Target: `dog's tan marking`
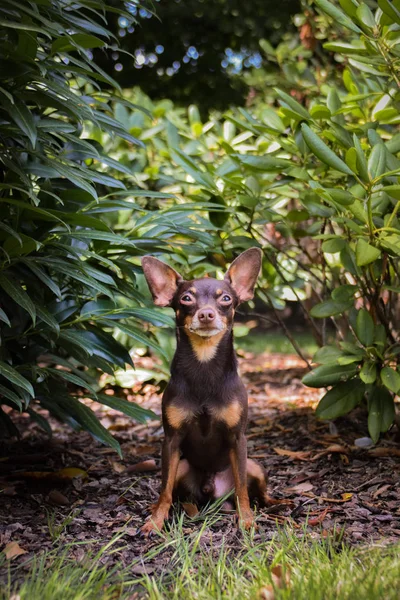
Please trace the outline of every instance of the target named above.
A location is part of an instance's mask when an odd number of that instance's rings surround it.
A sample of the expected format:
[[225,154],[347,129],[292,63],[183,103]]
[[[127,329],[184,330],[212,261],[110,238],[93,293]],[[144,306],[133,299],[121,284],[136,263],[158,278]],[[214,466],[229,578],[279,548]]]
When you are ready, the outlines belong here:
[[190,287],[188,290],[188,292],[193,293],[191,294],[196,294],[197,292],[197,291],[196,287],[192,286],[194,287]]
[[218,288],[216,291],[216,295],[218,296],[222,295],[223,291],[221,288]]
[[171,405],[166,408],[166,414],[168,422],[174,429],[179,429],[185,421],[189,420],[192,416],[192,412],[182,407],[180,407],[173,405]]
[[225,329],[219,333],[208,338],[204,338],[190,332],[187,332],[192,347],[195,354],[197,358],[200,362],[207,362],[211,360],[215,355],[217,351],[218,345],[224,334],[225,334]]
[[229,428],[233,428],[239,423],[242,413],[242,406],[238,400],[235,400],[228,405],[222,408],[214,409],[213,412],[214,417],[218,420],[224,421]]

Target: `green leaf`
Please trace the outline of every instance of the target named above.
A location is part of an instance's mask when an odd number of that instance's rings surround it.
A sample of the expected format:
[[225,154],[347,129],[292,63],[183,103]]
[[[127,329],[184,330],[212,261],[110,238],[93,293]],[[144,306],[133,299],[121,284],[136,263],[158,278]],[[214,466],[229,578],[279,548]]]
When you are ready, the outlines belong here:
[[338,358],[344,355],[342,351],[336,347],[332,346],[323,346],[317,351],[313,357],[313,362],[316,363],[326,364],[337,363]]
[[356,379],[346,382],[340,383],[326,393],[320,401],[316,410],[316,416],[321,419],[335,419],[353,410],[362,400],[365,390],[365,384]]
[[134,419],[136,421],[140,423],[145,423],[149,419],[158,419],[158,417],[152,410],[145,409],[137,404],[115,396],[111,396],[104,394],[98,394],[95,399],[100,403],[108,406],[115,410],[119,411]]
[[272,171],[280,171],[286,168],[290,168],[294,165],[290,161],[273,156],[266,155],[262,156],[249,155],[245,154],[231,154],[230,157],[234,160],[239,162],[240,164],[255,170],[258,171],[263,171],[267,172]]
[[54,377],[63,379],[78,386],[88,389],[92,393],[95,398],[97,398],[96,392],[93,387],[89,385],[87,381],[78,376],[74,374],[64,370],[47,367],[46,371],[53,375]]
[[58,334],[60,331],[60,327],[57,321],[49,311],[45,308],[40,306],[36,303],[35,302],[35,306],[38,319],[39,319],[45,323]]
[[27,311],[30,315],[34,325],[36,321],[36,310],[34,304],[26,292],[22,288],[22,287],[13,280],[7,276],[3,273],[0,273],[0,287],[19,305]]
[[326,188],[325,190],[334,201],[343,206],[348,206],[354,203],[355,199],[353,195],[349,192],[345,190],[338,188]]
[[16,393],[5,386],[1,384],[0,385],[0,393],[3,397],[8,399],[9,401],[18,406],[18,407],[21,412],[24,404],[25,404],[23,400],[24,399],[19,398]]
[[400,25],[400,12],[394,4],[388,0],[378,0],[378,5],[382,12],[399,25]]
[[342,366],[329,364],[317,367],[303,377],[302,381],[306,386],[318,388],[336,384],[341,381],[349,379],[357,373],[357,365],[350,364]]
[[103,47],[106,45],[104,41],[97,37],[93,35],[85,33],[77,33],[71,35],[58,37],[52,44],[51,50],[52,54],[59,52],[67,52],[71,50],[75,50],[79,49],[79,47],[87,49],[98,48]]
[[120,446],[117,441],[98,420],[92,410],[75,398],[61,395],[53,399],[66,413],[71,415],[84,429],[88,431],[97,439],[104,444],[115,449],[122,459],[122,454]]
[[313,306],[310,312],[310,315],[315,318],[326,318],[344,313],[347,310],[353,306],[353,298],[346,301],[337,301],[330,299]]
[[36,264],[34,260],[28,259],[20,261],[28,266],[31,271],[61,300],[61,292],[59,286]]
[[366,384],[371,384],[375,382],[376,380],[377,374],[377,370],[375,362],[371,361],[366,361],[363,365],[360,372],[360,379]]
[[360,309],[357,316],[356,325],[356,334],[358,338],[363,345],[367,347],[372,345],[374,337],[374,323],[372,318],[368,311],[364,309]]
[[189,174],[196,182],[203,186],[207,189],[215,190],[215,184],[214,180],[211,175],[207,172],[200,170],[198,164],[194,161],[182,151],[177,149],[173,149],[175,150],[171,150],[171,157],[174,162],[183,168],[185,172]]
[[289,95],[278,88],[274,88],[279,98],[295,113],[302,119],[309,120],[311,119],[311,117],[307,110],[298,102],[293,98]]
[[357,168],[360,178],[365,182],[369,182],[369,177],[367,161],[360,142],[356,134],[353,134],[353,141],[357,156]]
[[13,120],[18,126],[26,135],[30,141],[33,148],[35,148],[37,139],[37,131],[32,113],[28,108],[28,107],[22,104],[11,104],[11,103],[7,105],[7,111]]
[[0,360],[0,374],[10,381],[10,382],[19,386],[25,390],[29,393],[31,397],[35,396],[34,390],[31,383],[24,377],[15,369],[6,363]]
[[27,411],[30,416],[41,428],[41,429],[45,431],[49,437],[50,438],[52,437],[52,433],[53,433],[50,425],[46,419],[46,418],[29,407]]
[[385,172],[386,164],[386,149],[383,143],[378,143],[373,146],[371,153],[368,160],[368,170],[372,179],[381,176]]
[[335,253],[340,252],[341,249],[347,244],[347,240],[338,236],[325,241],[324,241],[322,245],[322,251],[326,253]]
[[6,313],[0,308],[0,320],[4,322],[10,327],[11,325],[10,321]]
[[360,237],[357,242],[356,249],[356,262],[358,266],[364,266],[373,262],[378,259],[381,255],[381,251],[377,248],[368,243]]
[[356,11],[357,16],[359,20],[364,26],[368,31],[375,29],[376,25],[374,17],[370,9],[366,4],[363,3],[359,5]]
[[400,374],[395,370],[389,367],[384,367],[380,373],[381,380],[385,387],[396,394],[400,391]]
[[361,34],[362,30],[344,13],[330,2],[327,0],[315,0],[315,4],[324,12],[330,16],[335,22],[339,23],[348,29],[356,33]]
[[395,414],[394,411],[393,397],[387,389],[379,386],[373,388],[369,401],[368,412],[368,429],[371,437],[375,444],[378,440],[381,432],[387,431],[394,419]]
[[126,334],[131,338],[139,342],[140,344],[153,349],[158,353],[164,356],[168,361],[168,356],[164,353],[160,345],[142,332],[136,328],[129,325],[124,324],[120,322],[116,322],[105,320],[101,320],[100,323],[106,326],[115,327],[121,331]]
[[318,158],[324,163],[332,168],[349,175],[353,175],[352,170],[319,138],[319,136],[312,131],[309,126],[303,123],[301,127],[304,138],[308,146],[313,153]]

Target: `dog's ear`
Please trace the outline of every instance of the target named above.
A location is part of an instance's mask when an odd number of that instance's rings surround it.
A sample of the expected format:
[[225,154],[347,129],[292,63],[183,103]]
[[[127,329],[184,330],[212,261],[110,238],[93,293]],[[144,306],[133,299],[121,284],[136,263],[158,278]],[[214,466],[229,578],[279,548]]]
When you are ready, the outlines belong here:
[[181,275],[172,268],[161,261],[151,256],[144,256],[141,261],[145,277],[152,295],[154,303],[158,306],[164,307],[170,305],[176,292],[178,284],[183,281]]
[[239,302],[243,302],[252,299],[254,295],[254,289],[261,267],[262,251],[258,248],[254,247],[247,250],[240,254],[232,263],[225,276],[225,280],[228,281],[235,291],[239,298]]

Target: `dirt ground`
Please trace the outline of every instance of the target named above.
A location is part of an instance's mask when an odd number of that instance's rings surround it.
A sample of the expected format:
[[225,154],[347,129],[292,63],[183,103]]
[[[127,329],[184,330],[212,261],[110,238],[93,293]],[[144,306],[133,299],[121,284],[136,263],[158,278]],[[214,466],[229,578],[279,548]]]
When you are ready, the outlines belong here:
[[[262,464],[269,474],[269,492],[274,497],[293,501],[291,505],[280,505],[258,511],[258,535],[270,540],[278,524],[287,524],[295,531],[303,531],[305,522],[313,536],[325,536],[337,529],[349,545],[381,540],[389,543],[400,539],[400,440],[396,426],[374,447],[368,446],[366,416],[362,408],[334,423],[318,422],[313,413],[321,392],[302,386],[303,363],[295,356],[244,354],[240,359],[241,372],[249,393],[248,455]],[[158,419],[143,425],[134,424],[129,418],[106,407],[93,403],[97,415],[120,442],[124,457],[121,461],[115,452],[103,446],[84,432],[77,433],[52,420],[53,437],[50,441],[38,427],[22,416],[16,421],[22,436],[22,443],[0,444],[0,550],[13,540],[26,552],[16,560],[24,560],[33,553],[51,549],[57,543],[88,541],[99,547],[123,529],[125,548],[107,558],[126,566],[146,552],[157,540],[143,540],[138,534],[150,504],[156,500],[160,484],[160,446],[162,427]],[[205,533],[204,544],[211,543],[215,549],[223,543],[234,549],[240,546],[240,537],[233,516],[221,514],[221,518]],[[109,389],[107,393],[120,393],[160,415],[160,394],[157,386],[146,382],[131,390]],[[138,565],[134,569],[154,574],[168,562],[167,551],[152,564]],[[84,544],[71,550],[78,561],[86,551]],[[199,526],[199,522],[187,518],[185,525],[188,531]],[[146,368],[150,359],[142,358],[142,366]],[[66,468],[79,470],[59,472]]]

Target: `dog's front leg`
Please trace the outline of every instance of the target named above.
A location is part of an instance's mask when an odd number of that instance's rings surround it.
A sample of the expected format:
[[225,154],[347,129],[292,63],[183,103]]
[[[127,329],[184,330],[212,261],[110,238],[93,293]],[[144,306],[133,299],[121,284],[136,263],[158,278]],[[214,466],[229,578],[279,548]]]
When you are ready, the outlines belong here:
[[246,529],[250,529],[254,522],[254,515],[251,509],[249,499],[247,483],[247,441],[244,433],[239,432],[232,438],[231,447],[229,455],[235,486],[235,493],[236,505],[239,521]]
[[162,483],[160,496],[157,502],[153,507],[151,516],[140,531],[146,535],[155,530],[161,530],[164,522],[168,517],[169,510],[172,502],[172,494],[177,473],[180,457],[179,445],[180,443],[180,436],[174,433],[165,437],[162,449]]

